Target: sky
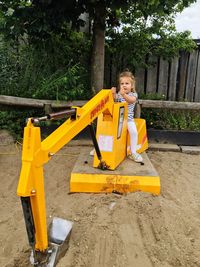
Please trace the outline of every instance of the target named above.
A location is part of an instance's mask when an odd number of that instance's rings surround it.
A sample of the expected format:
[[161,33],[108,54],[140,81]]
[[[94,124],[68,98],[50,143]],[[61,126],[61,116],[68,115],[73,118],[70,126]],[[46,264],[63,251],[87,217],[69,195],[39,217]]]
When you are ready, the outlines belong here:
[[182,13],[177,14],[176,20],[175,20],[177,31],[181,31],[190,30],[192,34],[193,39],[200,39],[200,0],[197,0],[196,3],[193,4],[189,7],[184,9]]

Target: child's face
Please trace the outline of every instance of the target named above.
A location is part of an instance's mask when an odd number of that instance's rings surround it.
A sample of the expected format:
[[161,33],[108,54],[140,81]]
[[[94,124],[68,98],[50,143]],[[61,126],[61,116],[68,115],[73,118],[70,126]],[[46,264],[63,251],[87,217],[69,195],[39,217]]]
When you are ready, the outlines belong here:
[[120,80],[120,89],[122,89],[126,92],[124,93],[130,93],[133,87],[133,82],[131,78],[129,77],[121,77]]

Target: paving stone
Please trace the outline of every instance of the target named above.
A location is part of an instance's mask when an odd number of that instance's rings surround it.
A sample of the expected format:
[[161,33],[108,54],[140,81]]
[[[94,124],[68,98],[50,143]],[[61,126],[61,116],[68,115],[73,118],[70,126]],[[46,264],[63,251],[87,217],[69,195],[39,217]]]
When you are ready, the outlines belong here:
[[200,146],[180,146],[180,148],[183,153],[192,154],[200,154]]
[[149,146],[149,150],[158,151],[169,151],[180,152],[180,147],[178,145],[172,144],[166,144],[154,143],[150,143]]

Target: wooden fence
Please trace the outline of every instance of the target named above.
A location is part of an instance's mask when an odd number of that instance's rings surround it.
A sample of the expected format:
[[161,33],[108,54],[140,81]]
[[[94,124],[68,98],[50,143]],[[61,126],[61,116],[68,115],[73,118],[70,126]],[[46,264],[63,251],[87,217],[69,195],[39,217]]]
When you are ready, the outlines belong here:
[[[156,63],[147,69],[143,69],[137,70],[135,74],[137,90],[139,94],[144,93],[144,94],[151,93],[157,93],[162,96],[167,100],[175,101],[179,101],[200,102],[200,50],[199,48],[191,53],[187,52],[180,52],[179,57],[175,58],[171,62],[164,60],[161,58],[151,58],[147,59]],[[116,84],[117,76],[121,69],[126,68],[126,66],[120,65],[118,68],[113,62],[117,60],[108,57],[106,58],[105,77],[105,83],[108,88]]]

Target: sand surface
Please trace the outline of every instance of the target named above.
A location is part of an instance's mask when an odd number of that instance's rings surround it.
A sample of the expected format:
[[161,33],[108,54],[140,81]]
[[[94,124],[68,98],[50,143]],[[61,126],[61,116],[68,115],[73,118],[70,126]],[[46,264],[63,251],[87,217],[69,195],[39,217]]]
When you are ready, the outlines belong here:
[[[45,184],[47,220],[51,221],[52,217],[57,216],[74,222],[68,250],[64,257],[59,262],[57,267],[140,267],[200,266],[200,155],[192,155],[174,152],[148,152],[149,157],[161,177],[161,196],[156,196],[140,192],[123,195],[111,194],[87,194],[83,193],[69,194],[69,185],[70,173],[82,148],[81,143],[73,146],[73,141],[60,151],[45,167]],[[20,200],[16,195],[16,191],[21,165],[21,146],[13,143],[11,138],[0,135],[0,179],[1,183],[0,190],[0,267],[28,267],[30,250],[28,242]]]

